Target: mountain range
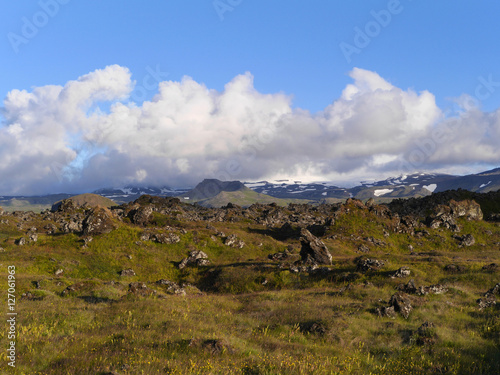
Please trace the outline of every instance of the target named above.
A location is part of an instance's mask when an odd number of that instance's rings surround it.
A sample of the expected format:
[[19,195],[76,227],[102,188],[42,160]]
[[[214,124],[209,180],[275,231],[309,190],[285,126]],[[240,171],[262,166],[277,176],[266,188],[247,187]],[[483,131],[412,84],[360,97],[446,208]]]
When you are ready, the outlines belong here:
[[[460,176],[445,174],[423,173],[408,174],[377,181],[365,181],[352,188],[343,188],[328,182],[312,183],[302,183],[301,181],[287,180],[249,182],[231,181],[221,181],[214,179],[207,179],[199,183],[194,189],[185,188],[128,186],[121,188],[105,188],[94,191],[93,193],[111,199],[117,203],[123,203],[132,201],[145,194],[157,196],[177,196],[184,202],[193,203],[208,207],[220,207],[230,202],[238,205],[247,206],[253,203],[269,203],[274,202],[280,205],[296,202],[339,202],[351,197],[363,200],[373,198],[378,202],[389,202],[394,199],[403,198],[421,197],[448,190],[462,189],[481,193],[500,190],[500,167],[492,170],[470,175]],[[55,194],[40,196],[0,196],[0,205],[6,207],[17,207],[21,208],[33,205],[42,207],[72,196],[71,194]]]

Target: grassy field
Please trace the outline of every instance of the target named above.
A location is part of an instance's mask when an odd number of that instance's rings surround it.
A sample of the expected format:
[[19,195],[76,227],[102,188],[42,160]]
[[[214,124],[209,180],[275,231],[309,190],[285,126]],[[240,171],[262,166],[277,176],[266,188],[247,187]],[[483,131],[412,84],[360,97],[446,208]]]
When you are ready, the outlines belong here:
[[[14,243],[31,225],[41,229],[50,222],[37,215],[29,223],[18,217],[4,216],[0,224],[0,285],[4,305],[7,312],[8,266],[15,266],[17,327],[15,368],[9,368],[6,349],[0,352],[0,372],[7,374],[368,374],[495,374],[500,372],[500,312],[496,306],[480,310],[476,301],[500,281],[499,268],[482,268],[492,263],[500,264],[500,225],[493,223],[461,220],[462,234],[472,233],[477,241],[473,246],[459,248],[453,232],[443,229],[428,229],[426,236],[386,233],[389,223],[366,211],[353,210],[337,219],[323,238],[333,257],[333,264],[326,273],[295,273],[268,259],[268,255],[290,247],[294,260],[299,259],[299,239],[276,240],[263,225],[248,221],[210,223],[219,231],[235,235],[246,243],[242,249],[223,245],[224,236],[214,236],[206,222],[182,222],[179,243],[163,244],[140,240],[144,229],[120,221],[111,233],[95,236],[87,246],[77,234],[39,234],[38,241],[19,246]],[[419,287],[441,284],[448,289],[444,294],[410,295],[413,310],[406,320],[399,314],[394,318],[377,316],[374,309],[386,305],[400,283],[406,284],[412,278]],[[176,264],[192,250],[201,250],[208,255],[212,265],[179,269]],[[382,260],[386,263],[377,271],[357,272],[355,259],[361,255]],[[131,282],[143,282],[157,293],[142,297],[129,292]],[[155,281],[166,279],[184,286],[186,295],[177,295]],[[386,243],[381,246],[369,245],[369,254],[360,253],[358,249],[368,236]],[[404,265],[412,271],[409,277],[392,279],[389,275]],[[0,337],[4,347],[8,347],[8,326],[5,322]],[[119,271],[132,268],[137,276],[120,276]],[[425,322],[432,322],[432,328],[422,333],[418,329]],[[448,264],[463,266],[458,272],[444,270]],[[61,268],[62,275],[54,275]]]

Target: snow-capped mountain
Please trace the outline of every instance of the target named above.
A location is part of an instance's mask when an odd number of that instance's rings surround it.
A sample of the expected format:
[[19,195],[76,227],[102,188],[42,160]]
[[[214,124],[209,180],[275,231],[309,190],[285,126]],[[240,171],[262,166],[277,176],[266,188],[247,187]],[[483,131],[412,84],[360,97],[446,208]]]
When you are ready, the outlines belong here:
[[301,183],[301,181],[285,180],[280,180],[273,182],[264,181],[254,182],[244,182],[244,185],[253,190],[259,193],[268,195],[279,198],[305,199],[318,200],[326,198],[333,198],[346,199],[351,196],[348,189],[339,187],[332,185],[327,182],[319,183]]
[[129,202],[134,200],[145,194],[156,196],[176,196],[181,195],[191,189],[185,188],[175,189],[168,187],[140,187],[128,186],[120,188],[105,188],[94,191],[93,193],[100,195],[113,200],[118,203],[123,202]]
[[[495,191],[500,189],[500,168],[472,175],[460,176],[431,173],[417,173],[388,178],[384,180],[362,182],[357,186],[350,188],[344,188],[337,186],[330,182],[302,183],[301,181],[287,180],[247,182],[243,183],[246,187],[256,192],[278,198],[295,199],[304,199],[320,201],[330,198],[343,200],[352,197],[364,200],[371,198],[387,200],[398,198],[420,197],[447,190],[458,189],[464,189],[477,192]],[[121,188],[98,189],[95,193],[120,202],[129,202],[145,194],[160,196],[181,196],[191,190],[190,188],[176,189],[168,187],[139,187],[128,186]]]
[[477,192],[495,191],[500,189],[500,168],[473,175],[461,176],[431,173],[417,173],[388,178],[384,180],[374,181],[364,181],[358,186],[351,188],[342,188],[327,182],[319,183],[302,183],[298,181],[284,180],[273,182],[264,181],[254,182],[245,182],[246,186],[260,193],[279,198],[296,198],[318,200],[329,198],[345,199],[351,197],[362,199],[377,198],[381,199],[385,198],[389,199],[425,196],[437,192],[455,189],[464,189]]

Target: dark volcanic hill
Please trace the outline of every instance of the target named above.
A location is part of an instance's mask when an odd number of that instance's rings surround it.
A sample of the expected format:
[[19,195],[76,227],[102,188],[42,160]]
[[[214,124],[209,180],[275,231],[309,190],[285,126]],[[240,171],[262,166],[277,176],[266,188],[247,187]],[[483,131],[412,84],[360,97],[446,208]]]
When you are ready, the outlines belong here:
[[215,197],[222,192],[227,192],[244,191],[248,189],[244,184],[239,181],[222,181],[215,179],[205,179],[200,183],[193,189],[182,195],[183,199],[188,199],[192,201],[198,201],[206,199]]
[[222,181],[215,179],[205,179],[193,189],[181,195],[181,201],[189,203],[195,203],[207,207],[221,207],[231,203],[243,206],[248,206],[254,203],[275,203],[281,205],[285,205],[290,202],[282,199],[259,193],[249,188],[239,181]]
[[84,194],[76,195],[63,200],[57,202],[52,206],[51,211],[57,211],[62,204],[66,201],[72,201],[75,205],[82,206],[86,205],[90,207],[94,207],[98,206],[103,207],[111,207],[117,205],[114,201],[108,198],[95,194],[86,193]]

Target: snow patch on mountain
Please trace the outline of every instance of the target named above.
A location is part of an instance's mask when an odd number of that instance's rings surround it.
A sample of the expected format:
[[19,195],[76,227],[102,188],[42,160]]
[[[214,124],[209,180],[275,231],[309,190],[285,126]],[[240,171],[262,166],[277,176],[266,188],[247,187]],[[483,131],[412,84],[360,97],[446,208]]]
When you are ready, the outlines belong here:
[[377,197],[388,194],[394,191],[394,189],[377,189],[374,191],[374,195]]
[[431,184],[429,185],[424,185],[423,188],[424,188],[430,191],[430,192],[434,192],[437,188],[437,184]]

